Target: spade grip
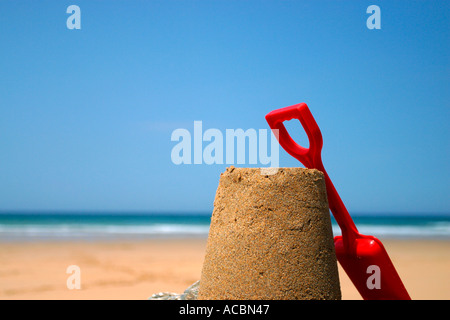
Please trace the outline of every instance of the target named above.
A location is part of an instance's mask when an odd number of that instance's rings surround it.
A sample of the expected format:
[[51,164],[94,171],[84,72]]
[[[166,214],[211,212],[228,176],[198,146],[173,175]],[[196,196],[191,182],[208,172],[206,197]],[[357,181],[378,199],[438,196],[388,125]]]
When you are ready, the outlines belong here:
[[[324,173],[328,200],[330,209],[334,216],[342,232],[347,248],[356,239],[358,232],[356,227],[339,195],[336,190],[323,165],[321,157],[321,153],[323,142],[321,132],[309,109],[305,103],[300,104],[273,111],[266,115],[266,119],[271,129],[279,129],[279,136],[278,140],[281,146],[292,156],[304,164],[306,168],[316,169]],[[302,147],[295,142],[291,137],[282,122],[297,118],[301,123],[309,139],[309,148]]]

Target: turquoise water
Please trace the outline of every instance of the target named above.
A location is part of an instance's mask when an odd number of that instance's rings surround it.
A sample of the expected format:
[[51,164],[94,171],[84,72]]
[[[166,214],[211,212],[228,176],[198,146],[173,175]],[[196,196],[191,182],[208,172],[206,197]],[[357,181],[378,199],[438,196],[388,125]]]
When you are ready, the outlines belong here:
[[[164,238],[179,237],[207,237],[210,223],[210,214],[206,213],[193,214],[189,213],[154,213],[150,214],[122,213],[6,213],[0,213],[0,242],[24,241],[55,240],[85,240],[108,239]],[[352,214],[353,218],[358,228],[361,233],[373,235],[381,239],[386,238],[423,238],[450,239],[450,215],[391,215],[385,214],[373,215]],[[333,218],[332,222],[334,236],[341,233]]]

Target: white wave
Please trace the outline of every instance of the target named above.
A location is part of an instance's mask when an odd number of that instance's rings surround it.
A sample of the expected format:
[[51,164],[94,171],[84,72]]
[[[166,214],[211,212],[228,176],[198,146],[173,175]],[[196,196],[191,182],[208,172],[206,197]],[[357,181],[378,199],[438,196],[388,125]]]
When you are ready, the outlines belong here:
[[[358,230],[361,234],[370,235],[377,237],[408,238],[406,237],[415,238],[450,238],[450,223],[446,222],[440,222],[427,225],[364,225],[366,224],[357,225]],[[337,225],[333,225],[333,235],[341,235],[341,230]]]
[[[98,238],[131,237],[192,236],[207,236],[209,231],[209,225],[195,224],[181,224],[159,223],[161,224],[137,225],[131,225],[109,224],[105,225],[97,224],[26,224],[20,225],[0,224],[0,239],[67,239]],[[445,238],[450,239],[450,222],[437,222],[424,225],[381,225],[359,224],[357,226],[360,233],[381,238],[385,237],[400,238]],[[333,225],[333,235],[340,235],[341,231],[337,225]]]
[[65,238],[100,237],[123,236],[142,236],[187,235],[199,236],[208,234],[209,230],[209,226],[203,225],[166,224],[142,225],[101,225],[79,224],[64,224],[62,225],[0,225],[0,238]]

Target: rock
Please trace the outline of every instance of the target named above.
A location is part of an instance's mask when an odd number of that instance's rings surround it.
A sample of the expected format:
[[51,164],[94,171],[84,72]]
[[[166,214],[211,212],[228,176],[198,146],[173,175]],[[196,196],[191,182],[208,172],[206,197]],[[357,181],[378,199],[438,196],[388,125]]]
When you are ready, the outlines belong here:
[[175,293],[164,292],[160,292],[160,293],[153,294],[149,299],[150,300],[180,300],[178,299],[180,295],[179,295]]
[[197,300],[200,284],[200,280],[199,280],[186,289],[183,294],[182,293],[179,300]]
[[179,294],[167,292],[162,292],[154,294],[148,299],[151,300],[197,300],[198,293],[200,282],[201,281],[197,281],[186,289],[182,294]]

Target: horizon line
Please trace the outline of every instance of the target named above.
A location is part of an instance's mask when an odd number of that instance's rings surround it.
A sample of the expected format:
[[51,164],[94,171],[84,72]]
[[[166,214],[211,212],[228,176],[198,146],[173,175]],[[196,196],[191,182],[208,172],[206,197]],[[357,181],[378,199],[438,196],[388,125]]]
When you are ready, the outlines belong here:
[[[30,209],[20,210],[6,210],[0,209],[0,215],[38,215],[42,214],[49,215],[196,215],[207,216],[212,215],[213,211],[202,210],[194,211],[188,210],[184,211],[178,210],[66,210],[54,210],[56,209],[46,210],[40,209],[34,210]],[[450,216],[450,212],[425,211],[415,212],[402,211],[392,212],[386,211],[382,212],[364,211],[356,211],[350,214],[355,217],[362,216]]]

